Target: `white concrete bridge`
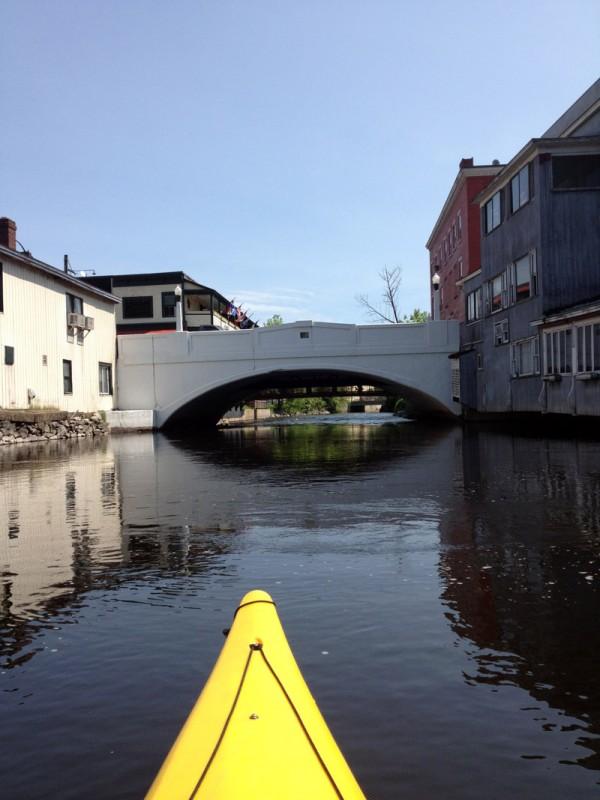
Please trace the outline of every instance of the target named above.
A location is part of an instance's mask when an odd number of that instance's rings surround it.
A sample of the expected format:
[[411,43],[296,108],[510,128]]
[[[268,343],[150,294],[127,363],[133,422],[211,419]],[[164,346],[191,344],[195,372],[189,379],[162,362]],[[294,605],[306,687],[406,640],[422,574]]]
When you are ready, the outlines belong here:
[[253,399],[258,392],[278,388],[358,385],[375,386],[390,394],[404,396],[416,413],[456,416],[460,410],[452,395],[452,373],[450,355],[458,350],[458,323],[453,321],[430,321],[422,324],[372,325],[359,326],[333,323],[297,322],[276,327],[227,332],[221,331],[126,335],[118,336],[117,401],[119,410],[153,410],[154,426],[159,428],[184,423],[199,425],[215,424],[228,409],[244,400]]

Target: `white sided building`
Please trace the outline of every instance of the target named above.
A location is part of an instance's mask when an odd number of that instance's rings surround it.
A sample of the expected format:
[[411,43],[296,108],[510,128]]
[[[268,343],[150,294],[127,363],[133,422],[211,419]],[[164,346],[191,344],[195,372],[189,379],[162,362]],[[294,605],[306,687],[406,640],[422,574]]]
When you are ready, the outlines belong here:
[[16,223],[6,218],[0,218],[0,410],[58,410],[72,412],[91,412],[113,409],[113,383],[115,371],[116,339],[115,307],[120,302],[117,298],[33,257],[27,252],[17,252]]

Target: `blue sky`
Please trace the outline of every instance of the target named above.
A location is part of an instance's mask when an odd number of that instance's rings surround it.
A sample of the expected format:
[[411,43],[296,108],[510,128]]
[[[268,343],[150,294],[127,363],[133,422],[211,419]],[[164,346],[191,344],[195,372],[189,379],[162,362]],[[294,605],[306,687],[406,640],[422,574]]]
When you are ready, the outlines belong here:
[[405,313],[428,304],[428,274],[425,244],[463,156],[473,156],[477,164],[509,159],[527,140],[542,133],[600,74],[600,4],[595,0],[504,2],[433,2],[306,0],[193,0],[94,0],[7,0],[2,9],[0,214],[16,220],[19,240],[38,257],[59,266],[66,252],[77,269],[95,269],[98,274],[183,268],[196,279],[247,305],[260,320],[278,311],[286,321],[310,319],[350,322],[368,321],[354,297],[364,292],[375,300],[380,290],[377,274],[385,266],[402,268],[401,306]]

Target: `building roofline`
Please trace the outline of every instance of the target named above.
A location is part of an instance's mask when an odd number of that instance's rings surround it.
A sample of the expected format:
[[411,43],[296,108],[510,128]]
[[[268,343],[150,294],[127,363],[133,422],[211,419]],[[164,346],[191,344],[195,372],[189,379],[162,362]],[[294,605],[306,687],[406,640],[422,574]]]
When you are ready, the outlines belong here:
[[[219,292],[213,288],[199,282],[192,278],[182,270],[173,269],[159,272],[119,273],[106,274],[91,276],[89,280],[109,280],[116,287],[129,285],[134,286],[151,286],[164,284],[173,282],[173,278],[184,283],[190,283],[202,290],[213,294],[218,297],[226,303],[231,302]],[[148,280],[156,278],[155,283]],[[127,281],[128,283],[120,283],[120,281]]]
[[506,184],[522,166],[534,156],[540,152],[551,150],[585,150],[593,146],[600,147],[600,136],[588,136],[590,137],[559,138],[549,137],[533,138],[508,162],[489,184],[473,199],[481,205]]
[[495,165],[478,165],[470,167],[464,167],[460,168],[448,195],[426,244],[427,250],[435,238],[442,224],[449,209],[457,196],[458,192],[468,177],[477,177],[481,176],[494,175],[501,170],[503,165]]
[[0,257],[15,260],[31,268],[41,271],[62,282],[70,286],[74,286],[90,294],[98,296],[113,303],[117,304],[121,302],[119,298],[65,272],[25,253],[22,253],[0,245]]
[[[177,276],[177,281],[184,283],[191,283],[200,290],[212,294],[225,304],[229,304],[232,302],[216,289],[200,283],[181,270],[174,269],[160,272],[116,273],[105,275],[96,275],[91,277],[90,280],[107,280],[111,282],[112,287],[114,279],[131,281],[131,283],[122,285],[139,286],[154,286],[173,282],[171,279]],[[154,277],[158,278],[155,284],[147,281],[140,281],[136,283],[136,280],[142,278],[152,278]],[[185,292],[185,285],[182,287]],[[114,288],[118,288],[117,284]]]
[[539,327],[547,324],[552,324],[559,323],[566,320],[581,317],[600,312],[600,297],[597,297],[592,300],[555,310],[544,315],[541,319],[537,321]]
[[571,136],[586,120],[600,109],[600,77],[543,133],[543,138],[552,137],[564,137]]
[[480,266],[477,270],[472,272],[460,279],[455,282],[455,286],[463,286],[467,282],[472,279],[480,275],[482,271]]

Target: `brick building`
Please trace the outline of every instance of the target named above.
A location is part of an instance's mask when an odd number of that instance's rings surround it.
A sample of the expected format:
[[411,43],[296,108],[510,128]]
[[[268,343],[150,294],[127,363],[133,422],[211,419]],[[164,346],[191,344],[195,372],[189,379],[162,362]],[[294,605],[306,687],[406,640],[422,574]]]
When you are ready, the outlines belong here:
[[[426,245],[429,252],[430,270],[430,279],[436,271],[440,277],[440,319],[465,320],[465,307],[462,286],[463,280],[480,269],[480,205],[472,203],[474,199],[503,168],[498,162],[491,165],[474,166],[472,158],[464,158],[460,161],[458,174],[450,191]],[[431,289],[431,300],[433,313],[433,289]]]

